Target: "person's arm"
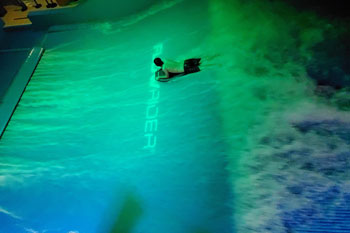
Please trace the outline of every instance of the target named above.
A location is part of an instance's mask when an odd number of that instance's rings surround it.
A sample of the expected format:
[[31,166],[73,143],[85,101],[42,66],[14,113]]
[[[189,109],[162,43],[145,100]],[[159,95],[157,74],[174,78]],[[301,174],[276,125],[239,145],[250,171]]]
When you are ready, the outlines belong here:
[[162,81],[160,80],[164,79],[162,80],[167,79],[169,78],[169,74],[167,70],[165,70],[161,69],[157,71],[155,75],[156,77],[154,78],[158,81]]

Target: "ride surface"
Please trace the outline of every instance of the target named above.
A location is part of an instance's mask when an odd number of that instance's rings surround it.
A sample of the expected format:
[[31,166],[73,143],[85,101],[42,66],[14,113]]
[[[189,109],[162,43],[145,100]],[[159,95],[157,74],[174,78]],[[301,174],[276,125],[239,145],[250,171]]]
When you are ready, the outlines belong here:
[[[0,223],[0,232],[124,232],[155,233],[304,232],[343,232],[350,228],[349,217],[349,198],[350,126],[348,109],[340,106],[336,95],[329,103],[314,94],[315,86],[306,75],[304,57],[310,56],[310,48],[320,40],[313,39],[323,30],[319,23],[309,27],[291,23],[297,13],[283,4],[244,4],[239,1],[218,0],[192,1],[168,1],[118,22],[109,22],[69,26],[53,27],[48,33],[45,44],[46,50],[0,143]],[[155,82],[153,59],[158,56],[179,60],[200,57],[204,60],[202,71],[163,83]],[[303,22],[305,15],[299,15],[297,22]]]

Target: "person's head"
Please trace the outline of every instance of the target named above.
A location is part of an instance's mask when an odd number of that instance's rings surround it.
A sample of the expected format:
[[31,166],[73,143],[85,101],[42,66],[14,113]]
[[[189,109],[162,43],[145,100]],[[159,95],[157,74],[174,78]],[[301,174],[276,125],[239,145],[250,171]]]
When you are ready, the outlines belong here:
[[155,65],[160,66],[160,67],[165,63],[159,58],[155,58],[154,61]]

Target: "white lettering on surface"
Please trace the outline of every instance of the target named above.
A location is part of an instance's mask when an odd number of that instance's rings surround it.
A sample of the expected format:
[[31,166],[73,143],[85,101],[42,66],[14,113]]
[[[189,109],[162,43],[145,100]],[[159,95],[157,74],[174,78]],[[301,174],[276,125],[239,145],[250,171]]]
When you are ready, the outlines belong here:
[[163,48],[163,44],[158,44],[154,46],[154,51],[151,68],[152,74],[149,81],[150,97],[147,102],[146,113],[146,119],[144,129],[144,135],[146,143],[143,149],[151,149],[154,151],[156,147],[157,141],[158,120],[158,116],[159,110],[158,104],[160,97],[160,89],[159,91],[160,85],[155,81],[154,74],[157,69],[153,63],[153,59],[160,56],[162,52]]

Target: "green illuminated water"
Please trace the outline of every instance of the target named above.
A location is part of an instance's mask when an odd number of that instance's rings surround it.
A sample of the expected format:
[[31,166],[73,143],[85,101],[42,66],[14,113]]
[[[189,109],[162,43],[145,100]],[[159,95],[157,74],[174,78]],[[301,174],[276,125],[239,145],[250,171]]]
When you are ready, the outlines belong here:
[[[297,224],[288,222],[289,214],[310,208],[322,219],[333,202],[344,203],[350,176],[346,171],[350,148],[347,136],[340,133],[340,128],[349,130],[349,113],[338,109],[333,100],[328,101],[314,94],[315,86],[306,73],[306,64],[312,56],[311,47],[324,39],[324,31],[332,25],[310,13],[299,13],[287,5],[276,2],[219,0],[195,1],[170,1],[165,4],[158,4],[149,9],[118,22],[108,22],[57,28],[48,33],[45,44],[47,49],[0,143],[0,214],[8,214],[8,229],[16,229],[11,222],[19,222],[28,229],[52,232],[175,232],[302,232]],[[153,57],[160,56],[178,60],[193,57],[203,57],[203,71],[166,83],[158,83],[153,80]],[[331,201],[317,202],[313,195],[322,195],[334,187],[339,191]],[[317,128],[306,132],[300,130],[307,122],[312,122]],[[157,121],[157,127],[148,125],[149,120]],[[328,122],[338,123],[328,130]]]

